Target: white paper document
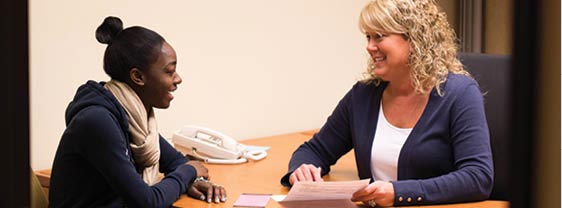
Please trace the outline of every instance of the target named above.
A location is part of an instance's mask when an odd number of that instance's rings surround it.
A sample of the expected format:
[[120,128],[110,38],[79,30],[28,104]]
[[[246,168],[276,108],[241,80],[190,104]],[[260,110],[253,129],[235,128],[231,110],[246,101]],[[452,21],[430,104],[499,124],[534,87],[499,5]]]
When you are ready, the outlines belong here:
[[370,179],[363,179],[365,180],[351,181],[341,181],[319,182],[298,182],[293,185],[288,194],[281,202],[299,201],[332,200],[339,200],[344,199],[349,200],[354,192],[365,187],[369,184]]

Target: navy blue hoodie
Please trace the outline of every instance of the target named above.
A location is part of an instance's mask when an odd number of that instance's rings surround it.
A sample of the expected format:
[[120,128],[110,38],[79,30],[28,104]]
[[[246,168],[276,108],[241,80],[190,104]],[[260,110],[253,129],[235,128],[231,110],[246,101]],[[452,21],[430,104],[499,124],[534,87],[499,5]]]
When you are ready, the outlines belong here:
[[50,184],[49,199],[49,207],[169,207],[187,188],[196,177],[196,171],[194,167],[184,164],[188,161],[182,154],[178,152],[166,141],[160,136],[160,143],[161,153],[159,162],[160,170],[165,176],[162,181],[152,186],[147,185],[142,179],[134,162],[129,144],[128,118],[124,109],[112,94],[103,87],[103,83],[89,81],[78,89],[74,98],[67,108],[65,117],[67,126],[60,141],[53,164]]

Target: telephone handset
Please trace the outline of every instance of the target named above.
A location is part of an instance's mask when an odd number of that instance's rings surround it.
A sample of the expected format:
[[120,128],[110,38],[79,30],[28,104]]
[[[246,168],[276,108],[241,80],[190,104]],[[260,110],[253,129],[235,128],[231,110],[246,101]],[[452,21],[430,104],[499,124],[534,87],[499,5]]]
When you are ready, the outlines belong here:
[[208,163],[231,164],[235,164],[247,162],[247,158],[254,160],[260,160],[266,157],[268,153],[264,150],[256,151],[248,151],[246,146],[237,142],[236,140],[222,133],[208,128],[196,126],[186,126],[175,132],[172,138],[172,141],[175,145],[176,149],[183,153],[203,160]]

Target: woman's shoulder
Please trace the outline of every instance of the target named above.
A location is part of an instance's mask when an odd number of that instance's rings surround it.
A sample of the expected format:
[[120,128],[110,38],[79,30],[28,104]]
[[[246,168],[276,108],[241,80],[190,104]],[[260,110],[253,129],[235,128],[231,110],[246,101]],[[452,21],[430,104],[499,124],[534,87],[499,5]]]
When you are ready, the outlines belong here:
[[464,102],[477,100],[482,97],[482,93],[480,88],[476,80],[469,76],[461,74],[454,74],[450,73],[446,81],[442,86],[442,91],[443,95],[441,96],[443,100]]
[[352,88],[351,91],[358,93],[373,93],[374,91],[383,90],[385,87],[387,83],[382,81],[380,83],[368,82],[359,81],[355,83]]
[[89,81],[80,87],[79,88],[72,102],[68,105],[65,117],[69,124],[72,120],[80,119],[83,122],[97,122],[114,120],[120,123],[126,122],[126,114],[116,99],[103,87],[103,83],[98,83],[93,81]]
[[351,104],[359,104],[361,105],[374,99],[374,97],[379,97],[387,83],[381,82],[380,84],[370,83],[366,83],[361,81],[357,81],[341,100],[340,102]]
[[459,74],[449,73],[449,74],[445,83],[444,84],[444,90],[447,91],[454,91],[463,90],[471,86],[475,86],[478,87],[478,84],[473,78],[463,74]]
[[109,125],[117,124],[117,120],[113,114],[110,110],[104,107],[100,106],[93,105],[84,108],[75,114],[72,119],[69,125],[76,126],[86,126],[89,128],[97,128],[101,129],[105,128]]

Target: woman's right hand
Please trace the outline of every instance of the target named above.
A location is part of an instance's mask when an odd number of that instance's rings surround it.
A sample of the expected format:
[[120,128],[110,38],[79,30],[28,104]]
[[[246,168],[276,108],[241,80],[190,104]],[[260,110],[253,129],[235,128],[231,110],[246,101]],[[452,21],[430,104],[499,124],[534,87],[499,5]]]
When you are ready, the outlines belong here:
[[298,168],[290,175],[289,182],[292,185],[297,182],[300,181],[323,181],[322,177],[321,176],[321,169],[319,166],[318,168],[313,165],[309,164],[303,164]]
[[194,198],[199,199],[205,201],[209,203],[213,202],[218,203],[227,201],[226,200],[226,190],[223,186],[211,183],[210,181],[204,180],[196,180],[192,185],[192,186],[188,188],[188,195]]
[[201,164],[201,162],[192,160],[190,162],[189,160],[186,164],[191,166],[195,168],[197,173],[197,177],[202,177],[209,178],[208,169]]

